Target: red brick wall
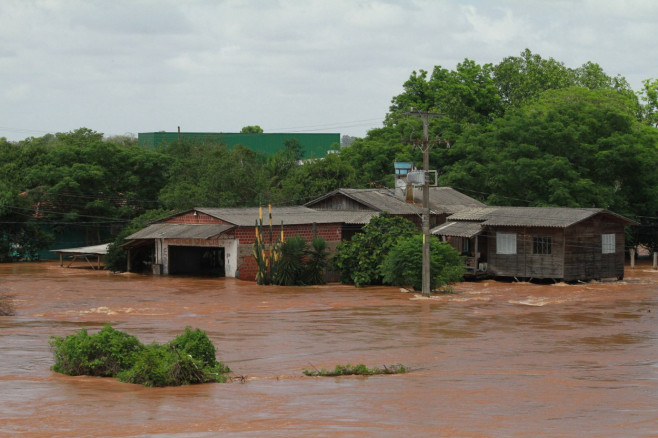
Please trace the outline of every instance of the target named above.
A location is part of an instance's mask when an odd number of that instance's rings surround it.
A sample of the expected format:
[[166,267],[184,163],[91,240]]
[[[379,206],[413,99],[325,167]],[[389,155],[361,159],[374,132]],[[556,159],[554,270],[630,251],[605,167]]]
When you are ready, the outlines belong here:
[[[341,224],[337,223],[330,224],[316,224],[314,233],[314,224],[292,225],[283,225],[284,231],[284,239],[295,236],[301,236],[304,240],[309,242],[316,236],[322,237],[328,242],[337,242],[341,240]],[[248,227],[238,227],[236,230],[236,238],[239,239],[240,244],[253,244],[255,241],[255,225]],[[273,241],[280,237],[281,225],[272,226],[273,232]],[[265,225],[263,229],[266,241],[269,241],[269,226]]]
[[[255,226],[249,227],[238,227],[236,230],[236,237],[239,241],[238,271],[237,277],[243,280],[247,280],[254,281],[257,271],[257,265],[252,253],[252,246],[255,241]],[[284,239],[296,236],[301,236],[305,241],[310,242],[316,236],[323,237],[328,243],[333,242],[339,242],[341,239],[341,224],[337,223],[330,224],[317,224],[314,228],[314,224],[294,225],[283,225],[284,231]],[[281,225],[273,226],[273,240],[279,239],[280,235]],[[265,241],[269,243],[269,226],[264,226]],[[335,245],[328,245],[329,248],[335,248]]]

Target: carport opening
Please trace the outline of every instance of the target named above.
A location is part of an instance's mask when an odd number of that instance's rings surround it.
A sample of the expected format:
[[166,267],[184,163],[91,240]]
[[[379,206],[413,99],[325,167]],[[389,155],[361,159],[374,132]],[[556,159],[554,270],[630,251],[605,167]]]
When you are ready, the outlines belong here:
[[223,248],[193,247],[183,246],[169,246],[169,274],[211,276],[221,277],[225,276],[225,267],[224,260],[225,252]]

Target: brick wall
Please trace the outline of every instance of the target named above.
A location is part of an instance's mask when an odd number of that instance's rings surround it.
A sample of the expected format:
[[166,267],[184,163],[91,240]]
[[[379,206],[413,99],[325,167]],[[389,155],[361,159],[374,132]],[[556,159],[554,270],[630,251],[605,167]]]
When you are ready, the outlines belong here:
[[[306,242],[311,242],[313,238],[317,236],[322,237],[327,241],[327,248],[331,253],[335,252],[336,246],[341,239],[341,224],[335,223],[333,224],[321,224],[283,225],[284,231],[284,239],[296,236],[301,236]],[[255,227],[238,227],[236,231],[236,237],[240,243],[238,247],[238,271],[235,277],[245,280],[254,281],[257,273],[257,265],[252,253],[255,240]],[[281,226],[273,226],[273,241],[280,237]],[[265,240],[269,243],[269,226],[264,226]]]
[[[284,239],[295,236],[301,236],[304,240],[309,242],[316,236],[322,237],[328,242],[339,242],[341,239],[341,224],[336,223],[330,224],[313,224],[291,225],[283,225],[284,231]],[[240,240],[240,244],[253,244],[255,241],[255,225],[248,227],[238,227],[236,230],[236,238]],[[273,240],[275,240],[280,236],[281,228],[280,224],[272,227],[273,231]],[[265,235],[265,239],[269,242],[269,226],[265,225],[263,228]]]

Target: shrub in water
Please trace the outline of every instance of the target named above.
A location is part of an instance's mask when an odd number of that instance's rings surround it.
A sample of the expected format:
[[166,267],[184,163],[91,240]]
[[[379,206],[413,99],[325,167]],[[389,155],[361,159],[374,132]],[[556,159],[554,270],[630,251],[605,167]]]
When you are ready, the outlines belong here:
[[81,375],[108,377],[114,377],[122,370],[130,367],[134,364],[137,354],[145,348],[135,337],[114,329],[110,325],[106,325],[96,334],[90,336],[84,328],[75,334],[64,337],[51,337],[50,344],[54,351],[55,363],[52,368],[54,371],[74,376]]
[[211,367],[215,367],[218,363],[216,359],[216,349],[204,331],[197,329],[193,330],[189,327],[186,327],[185,332],[176,338],[171,342],[171,346],[180,351],[183,351],[192,356],[194,359],[199,360]]
[[220,362],[215,361],[216,366],[210,366],[205,362],[195,358],[185,350],[179,350],[171,344],[152,344],[146,348],[132,368],[119,374],[120,381],[139,384],[151,387],[175,386],[215,382],[223,383],[227,380],[225,374],[231,370]]
[[225,374],[231,370],[215,358],[215,348],[205,333],[199,329],[193,330],[187,327],[184,333],[170,343],[162,345],[155,343],[145,347],[134,337],[114,329],[107,324],[100,332],[90,336],[85,329],[65,338],[52,337],[50,343],[53,348],[56,362],[52,370],[70,375],[82,375],[116,377],[125,382],[142,384],[148,386],[173,386],[212,382],[226,382]]

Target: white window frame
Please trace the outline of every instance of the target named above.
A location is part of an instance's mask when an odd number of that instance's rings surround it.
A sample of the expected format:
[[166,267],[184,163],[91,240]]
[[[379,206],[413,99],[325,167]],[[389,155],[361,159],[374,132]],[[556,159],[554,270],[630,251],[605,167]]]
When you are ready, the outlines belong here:
[[602,234],[602,254],[614,254],[616,251],[616,243],[615,234]]
[[517,254],[517,237],[516,233],[508,233],[496,232],[496,253],[499,254],[511,254],[509,255]]

